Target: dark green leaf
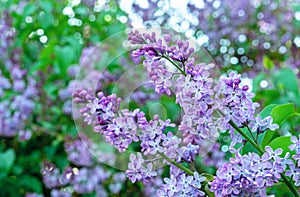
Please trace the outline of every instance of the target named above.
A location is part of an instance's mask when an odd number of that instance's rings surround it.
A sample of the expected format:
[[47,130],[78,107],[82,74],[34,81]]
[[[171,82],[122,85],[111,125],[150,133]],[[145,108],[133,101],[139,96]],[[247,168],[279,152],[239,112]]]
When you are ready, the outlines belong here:
[[0,171],[5,171],[3,172],[9,173],[10,170],[15,160],[16,154],[15,156],[15,151],[12,149],[8,149],[7,151],[0,153]]
[[[290,103],[286,104],[280,105],[274,107],[271,112],[270,115],[272,116],[273,120],[273,122],[278,124],[279,125],[286,119],[291,115],[295,113],[294,109],[294,105]],[[275,132],[276,131],[273,131],[269,130],[265,132],[263,139],[262,144],[261,144],[263,148],[267,145],[269,144],[269,143],[272,139]]]
[[[270,142],[269,146],[274,150],[278,148],[282,148],[283,152],[281,156],[284,156],[287,152],[291,152],[289,148],[288,148],[292,143],[290,139],[292,138],[289,136],[282,136],[280,137],[279,137]],[[291,153],[291,155],[295,154],[296,153]]]
[[279,106],[276,104],[271,104],[267,106],[260,112],[260,116],[263,118],[264,118],[270,115],[272,110],[273,110],[274,107]]
[[290,103],[287,104],[279,105],[273,108],[273,110],[272,110],[270,115],[272,116],[273,120],[273,122],[278,124],[280,125],[286,118],[292,114],[294,114],[295,113],[294,108],[294,104]]

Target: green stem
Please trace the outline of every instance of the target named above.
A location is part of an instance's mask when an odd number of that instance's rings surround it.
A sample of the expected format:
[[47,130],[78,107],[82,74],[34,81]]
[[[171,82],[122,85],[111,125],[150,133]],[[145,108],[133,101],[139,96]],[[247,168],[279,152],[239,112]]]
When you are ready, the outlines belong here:
[[259,152],[261,156],[264,152],[262,148],[257,144],[245,133],[231,120],[230,119],[229,124],[240,134],[254,147],[259,151]]
[[286,176],[282,173],[281,172],[281,176],[284,181],[294,195],[295,197],[299,197],[299,193],[294,185],[293,183],[292,185],[291,181],[290,183]]
[[255,138],[253,134],[248,125],[246,127],[250,134],[253,140],[255,140],[255,143],[258,144],[258,143]]
[[171,63],[185,76],[187,76],[187,75],[184,70],[183,70],[172,60],[168,57],[164,55],[161,56],[166,59]]
[[176,162],[164,154],[163,153],[159,153],[161,157],[170,163],[174,165],[185,172],[190,175],[194,175],[194,172],[193,172],[189,169],[182,165]]

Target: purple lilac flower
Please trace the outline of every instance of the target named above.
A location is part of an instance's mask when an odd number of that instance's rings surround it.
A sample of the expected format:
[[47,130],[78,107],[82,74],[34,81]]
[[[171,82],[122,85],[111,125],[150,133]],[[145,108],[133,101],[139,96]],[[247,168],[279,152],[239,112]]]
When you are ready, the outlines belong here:
[[206,180],[206,178],[202,176],[200,176],[196,171],[193,176],[189,175],[187,175],[183,172],[173,166],[171,166],[170,171],[170,178],[164,178],[164,182],[165,182],[162,186],[160,190],[157,191],[157,195],[160,196],[174,197],[177,196],[187,196],[185,197],[192,196],[205,196],[205,194],[201,189],[201,183]]
[[170,47],[167,45],[170,41],[170,35],[164,35],[164,41],[156,38],[156,35],[153,31],[152,34],[141,34],[139,31],[129,32],[128,38],[132,44],[137,44],[141,45],[145,44],[147,45],[141,47],[134,51],[133,50],[132,56],[135,57],[145,56],[146,60],[144,61],[144,65],[152,83],[153,83],[155,87],[155,91],[158,93],[165,93],[170,96],[171,92],[170,88],[172,83],[173,74],[167,66],[166,66],[164,57],[169,58],[175,61],[181,62],[182,66],[185,63],[194,50],[193,48],[189,48],[189,42],[178,41],[177,44]]
[[133,183],[137,181],[142,181],[145,183],[147,183],[151,178],[156,176],[157,174],[158,173],[153,170],[153,165],[151,162],[147,163],[146,162],[142,157],[141,153],[137,153],[137,155],[133,154],[130,155],[130,162],[128,165],[128,169],[126,170],[126,174],[127,176],[131,181]]
[[87,89],[89,90],[82,89],[78,89],[73,92],[74,102],[77,103],[82,103],[86,104],[85,107],[84,107],[80,109],[80,113],[82,113],[85,118],[84,121],[88,123],[89,124],[93,123],[95,126],[94,130],[97,132],[101,132],[102,133],[107,127],[109,123],[111,123],[116,114],[119,107],[119,104],[121,100],[114,95],[114,94],[106,97],[102,92],[98,93],[96,98],[93,89]]
[[286,176],[291,177],[292,177],[292,180],[295,181],[295,186],[298,186],[296,187],[300,186],[300,168],[295,166],[296,165],[292,164],[289,166],[289,170],[286,171]]
[[[213,102],[212,98],[213,92],[211,88],[213,80],[208,76],[210,75],[209,70],[213,68],[212,64],[207,65],[203,64],[193,65],[194,60],[190,57],[194,50],[195,49],[189,47],[189,42],[179,41],[181,40],[173,41],[177,44],[171,45],[171,35],[166,34],[163,39],[158,39],[155,33],[149,34],[142,34],[137,31],[129,32],[128,38],[132,44],[138,44],[143,45],[136,50],[132,52],[135,57],[143,56],[147,59],[143,62],[149,76],[154,85],[157,93],[161,93],[165,92],[169,95],[171,86],[175,81],[176,93],[176,102],[183,108],[184,114],[179,129],[183,132],[185,139],[185,143],[192,143],[196,145],[200,145],[202,140],[212,136],[216,137],[217,126],[213,123],[212,116],[213,110],[211,106]],[[175,70],[168,67],[166,61],[172,62],[178,65]],[[182,74],[182,75],[176,77],[177,81],[173,76],[175,75],[176,71]],[[160,73],[164,73],[164,79],[161,79]],[[164,71],[158,71],[157,69],[160,69]]]
[[260,115],[259,115],[255,117],[255,122],[253,122],[251,130],[252,132],[263,133],[267,130],[269,129],[273,131],[279,128],[280,127],[276,124],[272,123],[273,122],[273,118],[270,116],[268,116],[263,119],[262,119]]
[[274,152],[270,147],[266,146],[266,152],[261,156],[255,153],[249,153],[241,156],[237,151],[235,158],[230,158],[230,163],[226,163],[220,167],[217,171],[216,176],[211,184],[211,189],[215,194],[217,196],[246,196],[253,195],[266,196],[266,188],[272,186],[279,181],[281,177],[281,173],[285,171],[286,165],[282,165],[283,158],[278,156],[282,154],[282,149],[276,149]]
[[[180,141],[173,143],[175,144],[169,143],[163,143],[164,139],[167,140],[168,140],[173,139],[170,133],[168,137],[171,137],[168,139],[166,139],[165,134],[163,134],[164,130],[168,127],[172,127],[175,125],[170,123],[170,119],[165,121],[160,120],[158,116],[155,116],[152,121],[151,119],[147,124],[140,126],[140,128],[142,131],[142,133],[140,137],[141,141],[141,145],[142,151],[145,155],[152,154],[161,153],[167,151],[166,148],[168,148],[168,146],[177,145],[181,142]],[[174,139],[176,141],[177,137],[176,139]]]
[[97,189],[102,187],[102,183],[107,180],[110,176],[110,172],[106,171],[101,167],[99,166],[97,166],[93,168],[88,168],[84,167],[80,168],[74,177],[72,183],[73,186],[75,191],[76,192],[80,194],[90,193],[94,191],[97,191]]
[[137,136],[137,130],[138,128],[136,120],[139,110],[133,111],[135,112],[130,112],[127,110],[123,110],[119,115],[119,116],[113,119],[111,123],[108,124],[107,129],[103,133],[105,136],[106,140],[116,147],[120,152],[125,151],[128,147],[133,141],[137,142],[139,140]]
[[297,155],[298,154],[299,156],[300,152],[300,136],[299,134],[299,138],[298,140],[296,136],[292,136],[291,139],[291,141],[293,144],[289,146],[289,148],[291,151],[295,151]]

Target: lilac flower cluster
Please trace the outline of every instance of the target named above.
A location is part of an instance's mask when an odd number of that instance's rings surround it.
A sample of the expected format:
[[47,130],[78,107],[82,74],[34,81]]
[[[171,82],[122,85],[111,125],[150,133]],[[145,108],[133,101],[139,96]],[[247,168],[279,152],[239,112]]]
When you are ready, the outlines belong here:
[[35,106],[34,100],[38,98],[36,79],[27,76],[27,71],[21,67],[21,50],[16,48],[12,52],[10,49],[14,42],[15,30],[11,26],[11,20],[6,12],[0,22],[1,42],[0,40],[1,45],[0,64],[1,67],[0,76],[0,136],[11,137],[18,136],[19,140],[27,140],[32,136],[32,132],[25,122],[30,120],[32,112]]
[[[69,137],[66,138],[65,146],[65,150],[68,155],[68,158],[73,167],[66,167],[64,171],[60,173],[59,169],[53,164],[49,162],[44,162],[42,166],[42,171],[43,181],[46,187],[51,190],[51,196],[72,196],[72,194],[88,194],[94,192],[96,192],[98,196],[107,196],[109,192],[114,194],[118,194],[122,188],[122,185],[125,181],[125,172],[120,172],[113,174],[102,166],[94,157],[94,153],[97,157],[101,157],[102,161],[108,161],[115,162],[113,155],[100,152],[94,143],[84,134],[80,133],[78,137],[74,139]],[[108,191],[104,188],[108,179],[111,184]]]
[[[157,93],[165,93],[171,96],[171,88],[175,86],[176,101],[183,110],[183,119],[177,127],[184,139],[181,139],[166,129],[170,127],[176,127],[169,120],[163,121],[157,115],[148,121],[139,109],[132,111],[126,109],[120,110],[121,99],[114,95],[105,96],[102,92],[95,94],[92,89],[79,89],[73,94],[75,102],[85,104],[80,110],[81,114],[85,117],[84,121],[94,126],[94,131],[103,134],[106,140],[121,152],[127,150],[132,141],[140,144],[141,151],[136,154],[131,154],[126,175],[132,182],[143,181],[145,185],[151,184],[158,174],[155,168],[156,160],[151,159],[154,155],[170,166],[170,177],[165,179],[157,193],[160,196],[203,196],[202,185],[208,184],[205,177],[184,167],[181,163],[192,164],[200,153],[206,141],[212,141],[218,137],[218,132],[229,130],[232,139],[231,148],[236,153],[236,157],[231,159],[230,163],[219,163],[217,175],[211,183],[211,189],[217,196],[260,195],[265,195],[266,189],[278,182],[288,163],[288,155],[284,158],[280,157],[282,150],[278,149],[274,152],[270,147],[266,147],[266,152],[261,156],[255,153],[251,153],[241,156],[239,152],[243,145],[243,140],[240,129],[246,129],[252,134],[260,135],[268,129],[273,130],[277,129],[278,125],[273,123],[272,117],[268,116],[263,119],[255,112],[260,105],[252,101],[254,94],[249,91],[249,87],[243,84],[240,75],[232,71],[216,80],[212,79],[213,64],[196,64],[191,56],[195,49],[189,47],[189,43],[178,40],[172,40],[171,36],[166,34],[163,39],[158,39],[155,33],[149,34],[142,34],[137,31],[132,31],[128,37],[132,44],[138,44],[139,48],[133,52],[133,57],[145,57],[143,64],[148,75]],[[241,145],[239,150],[235,148],[237,144]]]
[[201,184],[207,179],[196,172],[192,175],[188,176],[183,172],[174,166],[170,166],[170,174],[171,174],[170,178],[164,178],[165,185],[163,183],[163,187],[157,192],[158,196],[163,196],[167,197],[178,196],[186,197],[193,196],[205,196],[204,192],[200,190],[201,188]]
[[279,156],[282,154],[282,149],[280,148],[273,151],[271,147],[266,146],[265,148],[266,152],[261,156],[255,153],[249,153],[244,155],[240,155],[237,151],[234,158],[231,158],[229,163],[226,163],[219,168],[214,179],[211,183],[211,189],[215,194],[217,196],[266,196],[266,188],[272,186],[279,181],[281,177],[281,173],[284,172],[289,161]]
[[221,120],[222,130],[230,130],[230,135],[233,140],[232,145],[242,142],[242,137],[234,132],[234,128],[229,124],[230,121],[234,122],[237,126],[241,128],[246,127],[251,128],[251,132],[258,134],[262,133],[269,129],[274,130],[278,128],[278,124],[272,124],[273,120],[271,116],[269,116],[263,119],[259,115],[255,116],[256,114],[256,110],[259,106],[259,104],[252,101],[253,96],[254,98],[254,93],[248,91],[249,87],[241,83],[241,76],[233,71],[227,76],[221,77],[214,89],[216,96],[215,101],[217,108],[225,117]]
[[[210,64],[194,64],[194,59],[190,57],[194,50],[193,48],[189,48],[188,42],[176,41],[177,45],[171,45],[171,35],[164,35],[164,43],[161,39],[157,39],[155,33],[149,34],[142,34],[136,31],[130,33],[128,37],[132,44],[141,44],[140,48],[132,53],[136,56],[145,56],[144,64],[147,72],[155,87],[158,92],[163,92],[170,93],[170,85],[175,81],[176,102],[180,105],[184,112],[182,121],[178,128],[184,134],[184,142],[196,145],[200,145],[202,139],[207,139],[211,137],[216,138],[219,129],[224,130],[229,129],[234,140],[233,145],[237,142],[241,143],[241,136],[237,135],[234,136],[234,131],[232,126],[228,123],[230,120],[236,123],[239,127],[248,126],[253,127],[253,132],[261,133],[269,129],[274,130],[279,127],[272,123],[272,119],[270,116],[261,121],[259,116],[255,117],[256,108],[260,105],[251,101],[255,94],[248,91],[248,86],[241,83],[241,76],[234,71],[230,72],[228,76],[221,77],[217,84],[213,87],[213,80],[210,76],[214,65]],[[165,74],[159,78],[157,74],[152,74],[152,69],[157,67],[158,64]],[[168,70],[166,66],[166,60],[176,65],[177,71]],[[212,113],[221,111],[225,118],[216,119]],[[175,72],[181,72],[181,76],[175,76]],[[165,76],[173,76],[166,79]],[[160,81],[164,81],[163,85]]]

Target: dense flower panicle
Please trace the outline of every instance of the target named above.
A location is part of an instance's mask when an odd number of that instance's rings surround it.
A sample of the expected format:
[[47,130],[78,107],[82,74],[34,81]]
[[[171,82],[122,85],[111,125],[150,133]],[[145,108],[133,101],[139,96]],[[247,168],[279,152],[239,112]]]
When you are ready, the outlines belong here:
[[235,158],[230,158],[230,163],[226,163],[220,167],[217,171],[216,176],[211,184],[211,189],[215,194],[217,196],[266,196],[266,188],[272,186],[279,181],[281,177],[281,173],[285,171],[286,168],[285,159],[280,157],[283,149],[277,149],[273,152],[272,148],[267,146],[265,149],[267,151],[261,156],[255,153],[249,153],[241,156],[237,151]]
[[125,151],[132,142],[137,142],[139,139],[137,135],[138,123],[138,118],[139,120],[138,114],[142,115],[143,116],[144,115],[138,111],[140,110],[136,110],[132,112],[130,112],[127,110],[123,110],[118,115],[118,117],[114,118],[111,123],[108,124],[107,129],[103,131],[103,133],[107,141],[117,148],[120,152]]
[[252,100],[254,94],[248,91],[248,85],[242,85],[241,80],[241,76],[235,72],[231,71],[228,76],[221,78],[221,79],[215,88],[218,103],[220,106],[219,110],[224,113],[225,117],[224,121],[227,122],[231,120],[239,126],[241,126],[246,123],[255,119],[254,115],[255,113],[255,109],[260,105],[257,103],[253,103]]
[[137,155],[133,154],[130,155],[130,162],[128,165],[128,169],[126,170],[126,174],[127,176],[131,181],[133,183],[137,181],[142,181],[145,183],[146,183],[152,179],[153,176],[154,178],[157,174],[157,172],[153,170],[153,164],[152,162],[148,162],[144,160],[141,153],[137,153]]
[[[141,137],[140,135],[142,152],[146,155],[151,154],[161,153],[166,151],[166,146],[171,145],[166,143],[163,143],[164,139],[167,140],[173,139],[172,138],[172,136],[167,136],[171,138],[167,139],[166,139],[164,132],[167,126],[168,127],[174,127],[174,124],[171,124],[169,120],[164,121],[160,120],[158,116],[155,116],[153,120],[151,120],[146,124],[141,125],[140,128],[142,132]],[[171,134],[172,133],[168,134],[171,135]]]
[[85,118],[84,121],[88,123],[89,124],[93,123],[95,126],[95,131],[99,132],[103,132],[112,121],[119,108],[119,106],[121,99],[116,97],[114,94],[106,97],[102,92],[98,93],[96,98],[95,94],[94,96],[94,91],[91,89],[78,89],[73,92],[73,99],[75,103],[82,103],[86,104],[85,106],[80,109],[80,113],[82,113]]
[[264,132],[269,129],[274,130],[278,128],[278,124],[273,124],[273,120],[271,116],[268,116],[263,119],[258,114],[255,118],[256,113],[256,109],[260,106],[258,103],[252,101],[253,96],[254,98],[254,93],[248,91],[249,87],[242,84],[242,80],[240,75],[233,71],[226,76],[222,77],[214,89],[216,93],[215,103],[217,104],[216,108],[221,112],[224,117],[221,121],[221,130],[230,130],[230,134],[233,140],[232,145],[243,142],[240,135],[235,133],[233,127],[229,124],[229,120],[235,123],[239,128],[247,127],[252,129],[251,131],[259,134]]
[[218,127],[215,124],[213,113],[214,112],[213,105],[214,104],[213,97],[212,84],[213,80],[210,76],[210,70],[215,66],[211,64],[199,64],[197,65],[190,65],[188,69],[188,75],[179,77],[176,82],[176,101],[182,108],[184,113],[181,124],[179,126],[179,130],[183,132],[185,138],[184,139],[185,142],[200,145],[202,140],[212,137],[215,137],[217,132]]
[[[184,110],[183,122],[179,125],[179,129],[185,134],[185,143],[192,143],[196,145],[200,145],[202,140],[211,136],[216,136],[217,126],[213,124],[212,115],[213,111],[212,107],[213,101],[212,97],[213,93],[211,86],[213,81],[209,76],[210,75],[209,71],[213,68],[212,64],[207,65],[203,64],[193,65],[193,60],[190,56],[194,52],[194,48],[189,48],[189,44],[190,43],[178,40],[175,45],[168,46],[171,41],[170,35],[165,35],[163,42],[161,39],[157,39],[155,33],[149,34],[142,34],[137,31],[134,31],[129,34],[128,39],[134,44],[144,44],[132,53],[135,56],[143,56],[147,59],[144,62],[144,66],[146,67],[146,71],[149,75],[151,80],[154,84],[156,92],[160,93],[165,92],[170,96],[170,88],[173,83],[176,82],[176,100]],[[167,60],[179,65],[177,68],[178,72],[181,72],[182,76],[177,77],[177,81],[174,77],[176,71],[168,68],[166,62]],[[184,73],[189,73],[186,77]]]
[[201,189],[201,183],[206,180],[206,178],[200,175],[196,172],[195,172],[193,176],[189,175],[186,175],[185,173],[174,166],[171,166],[170,171],[170,178],[164,178],[164,183],[161,188],[161,189],[157,191],[157,195],[160,196],[172,197],[181,196],[185,197],[194,196],[205,196],[205,194]]
[[174,73],[166,63],[166,58],[177,62],[181,65],[179,69],[183,72],[185,63],[189,60],[190,56],[194,51],[194,49],[189,47],[189,43],[180,40],[176,42],[176,45],[168,46],[171,40],[171,35],[165,35],[163,40],[156,38],[156,34],[154,32],[151,34],[142,34],[137,31],[133,31],[129,33],[128,38],[132,44],[138,44],[143,45],[131,54],[135,57],[145,56],[146,60],[144,61],[144,65],[152,83],[153,83],[155,87],[155,91],[158,93],[165,93],[168,95],[172,94],[170,88],[172,84],[172,80]]
[[111,143],[114,146],[121,152],[126,150],[130,144],[134,141],[138,141],[137,130],[140,124],[143,124],[145,118],[143,113],[138,110],[131,111],[125,110],[118,112],[120,104],[121,99],[117,98],[116,95],[111,95],[106,97],[102,92],[98,93],[98,96],[96,97],[92,94],[92,90],[78,90],[73,93],[75,103],[76,102],[81,103],[87,103],[80,111],[85,118],[84,120],[89,124],[93,123],[95,132],[99,132],[105,136],[106,141]]

